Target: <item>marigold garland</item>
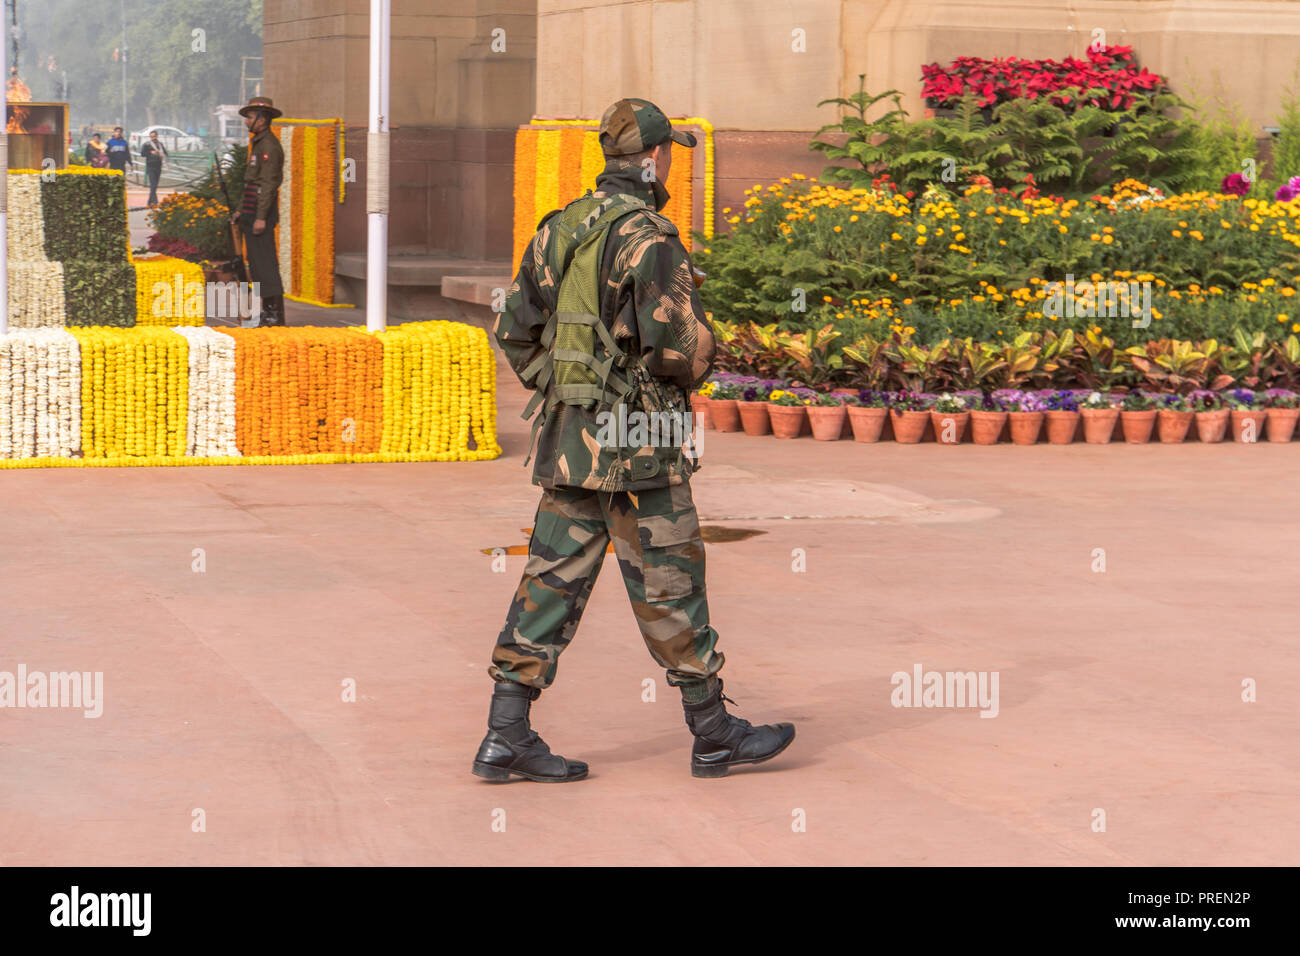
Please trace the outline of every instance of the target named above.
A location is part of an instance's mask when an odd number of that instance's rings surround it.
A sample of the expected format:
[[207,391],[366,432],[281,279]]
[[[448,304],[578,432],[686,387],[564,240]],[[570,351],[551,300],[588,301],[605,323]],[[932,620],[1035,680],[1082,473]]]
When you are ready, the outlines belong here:
[[292,173],[294,152],[296,148],[296,126],[280,126],[273,124],[272,130],[279,136],[284,154],[283,169],[289,174],[284,176],[279,193],[280,220],[277,226],[278,261],[281,269],[282,280],[286,295],[295,295],[298,290],[293,286],[292,275],[293,247],[292,211],[294,198],[294,185]]
[[110,458],[185,455],[189,389],[188,348],[186,338],[169,329],[154,328],[122,329],[103,327],[81,327],[69,330],[79,343],[81,364],[81,448],[86,458]]
[[301,209],[301,249],[298,257],[301,262],[301,283],[298,294],[311,297],[317,296],[316,246],[317,238],[317,147],[317,127],[304,127],[302,131],[303,144],[301,165],[302,175],[299,205]]
[[[136,275],[136,316],[135,323],[136,327],[159,326],[203,326],[206,309],[206,289],[203,269],[197,264],[178,258],[162,256],[150,259],[132,260]],[[195,310],[190,293],[193,289],[192,282],[203,286],[203,304]],[[164,296],[155,295],[155,287],[160,282],[169,288]],[[177,296],[177,280],[182,294]]]
[[348,304],[334,304],[334,259],[335,189],[337,184],[339,203],[343,195],[342,137],[343,129],[341,119],[313,120],[281,118],[274,121],[273,130],[280,136],[285,155],[285,176],[280,191],[280,221],[277,238],[286,296],[293,300],[325,306],[352,307]]
[[235,342],[235,423],[237,447],[245,454],[278,456],[322,453],[365,454],[379,451],[383,413],[382,377],[383,347],[374,334],[350,328],[287,327],[264,329],[223,329]]
[[0,467],[37,467],[62,464],[279,464],[384,461],[482,460],[496,457],[495,358],[483,329],[452,322],[409,323],[379,334],[353,328],[106,328],[18,330],[0,338],[0,458]]
[[537,220],[534,216],[537,167],[537,137],[531,129],[523,128],[516,132],[514,175],[514,225],[513,229],[514,245],[512,262],[517,263],[521,261],[526,244],[537,229]]
[[[404,324],[376,334],[383,343],[383,441],[379,449],[387,454],[431,454],[435,460],[484,460],[500,456],[496,434],[495,383],[495,360],[484,329],[454,322],[437,321]],[[474,447],[468,447],[472,435]]]
[[289,219],[293,251],[289,263],[280,263],[282,274],[288,271],[293,294],[300,294],[303,287],[303,263],[301,253],[301,247],[303,232],[303,205],[301,198],[305,144],[302,137],[296,137],[295,149],[291,158],[291,163],[287,166],[292,184],[292,192],[297,194],[294,203],[286,210],[282,208],[280,212],[282,219]]
[[[518,262],[541,217],[592,188],[605,163],[598,141],[598,121],[534,119],[517,131],[514,170],[515,179],[514,238],[513,261]],[[691,250],[694,222],[693,166],[694,150],[673,143],[673,162],[666,187],[672,198],[662,212],[677,225],[684,247]],[[707,238],[713,235],[715,179],[713,126],[699,116],[672,120],[676,126],[697,126],[704,133],[704,213],[701,231]],[[582,136],[568,135],[581,129]]]

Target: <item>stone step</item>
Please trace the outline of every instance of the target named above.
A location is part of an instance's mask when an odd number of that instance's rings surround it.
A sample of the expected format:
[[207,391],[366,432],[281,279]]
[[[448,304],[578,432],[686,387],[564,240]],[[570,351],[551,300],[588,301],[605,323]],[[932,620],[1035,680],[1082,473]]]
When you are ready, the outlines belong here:
[[[387,270],[389,285],[424,286],[433,287],[440,286],[446,275],[469,276],[498,275],[510,272],[509,260],[493,260],[471,259],[444,254],[415,255],[390,253]],[[335,266],[336,276],[364,280],[366,276],[366,253],[336,253]]]
[[491,307],[498,298],[498,290],[508,290],[512,282],[509,276],[502,272],[495,275],[447,275],[442,278],[441,293],[444,297]]

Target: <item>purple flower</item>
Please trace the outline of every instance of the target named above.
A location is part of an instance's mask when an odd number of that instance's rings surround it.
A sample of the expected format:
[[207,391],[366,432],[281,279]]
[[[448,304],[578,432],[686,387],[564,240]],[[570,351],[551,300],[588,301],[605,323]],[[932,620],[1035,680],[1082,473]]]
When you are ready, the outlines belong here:
[[1293,200],[1299,191],[1288,183],[1278,188],[1275,193],[1275,200],[1281,202],[1288,202]]
[[1221,192],[1227,194],[1240,196],[1248,193],[1251,187],[1251,182],[1239,173],[1234,173],[1224,178],[1221,184]]
[[1047,410],[1072,411],[1078,411],[1078,406],[1076,398],[1073,392],[1068,390],[1061,390],[1050,394],[1047,398],[1045,404]]

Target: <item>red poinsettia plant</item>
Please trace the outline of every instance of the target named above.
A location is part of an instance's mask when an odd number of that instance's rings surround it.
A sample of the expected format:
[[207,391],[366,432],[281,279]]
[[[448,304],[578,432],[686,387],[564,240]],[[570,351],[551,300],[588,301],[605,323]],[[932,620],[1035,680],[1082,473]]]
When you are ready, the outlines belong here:
[[974,93],[981,108],[1019,98],[1049,97],[1055,105],[1069,107],[1074,101],[1061,93],[1070,88],[1106,91],[1104,96],[1089,98],[1092,104],[1108,110],[1123,110],[1131,107],[1137,94],[1155,92],[1165,85],[1165,78],[1138,66],[1129,46],[1088,47],[1086,60],[1068,57],[1061,61],[1042,59],[958,57],[948,66],[933,63],[922,67],[923,95],[931,108],[953,108],[965,93]]

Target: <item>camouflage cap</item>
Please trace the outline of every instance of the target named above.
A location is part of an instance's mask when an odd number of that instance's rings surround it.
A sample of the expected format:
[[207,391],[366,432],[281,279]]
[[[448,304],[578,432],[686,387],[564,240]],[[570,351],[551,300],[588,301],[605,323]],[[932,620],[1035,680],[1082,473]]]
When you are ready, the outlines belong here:
[[605,111],[600,124],[599,140],[605,156],[614,156],[636,154],[670,140],[689,147],[694,147],[697,141],[693,134],[673,128],[664,113],[650,101],[637,98],[625,98],[616,102]]

